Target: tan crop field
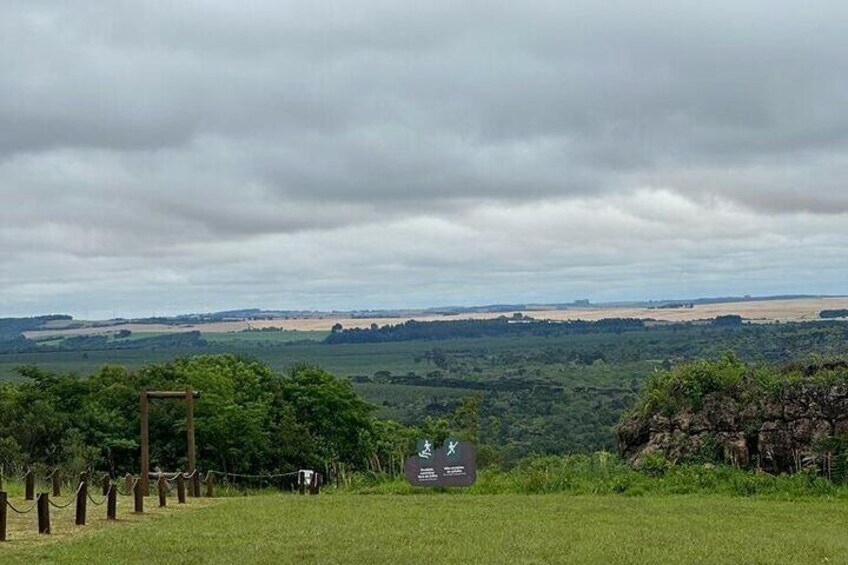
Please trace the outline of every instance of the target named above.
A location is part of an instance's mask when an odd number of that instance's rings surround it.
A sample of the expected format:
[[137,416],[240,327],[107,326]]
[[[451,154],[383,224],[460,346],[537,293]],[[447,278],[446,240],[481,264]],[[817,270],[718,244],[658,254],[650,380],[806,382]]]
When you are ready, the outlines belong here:
[[[757,300],[699,305],[688,308],[667,308],[659,309],[624,307],[588,307],[584,308],[524,310],[523,314],[536,318],[561,321],[572,320],[597,320],[607,318],[649,318],[661,321],[675,322],[708,319],[718,316],[736,314],[749,321],[764,323],[772,322],[811,321],[819,319],[819,312],[828,309],[848,309],[848,297],[840,298],[811,298],[776,300]],[[412,319],[424,322],[429,321],[467,319],[493,319],[505,314],[500,312],[463,314],[454,316],[434,315],[407,317],[391,317],[357,318],[327,315],[311,318],[281,319],[246,321],[232,321],[198,324],[173,325],[155,324],[126,324],[104,327],[91,327],[34,331],[25,333],[30,338],[46,337],[52,335],[86,335],[110,333],[124,329],[139,333],[153,332],[158,333],[181,332],[196,330],[214,333],[234,332],[271,327],[287,330],[312,331],[329,331],[334,324],[341,323],[344,328],[364,328],[372,325],[400,324]]]

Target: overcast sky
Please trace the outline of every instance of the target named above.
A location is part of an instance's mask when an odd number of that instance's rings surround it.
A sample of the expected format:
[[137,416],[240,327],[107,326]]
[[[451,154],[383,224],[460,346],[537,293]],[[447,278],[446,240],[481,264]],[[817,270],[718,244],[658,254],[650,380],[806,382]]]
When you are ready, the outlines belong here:
[[238,307],[342,309],[512,302],[547,302],[791,293],[848,294],[848,3],[841,1],[712,0],[496,2],[476,1],[237,2],[5,0],[0,5],[0,316],[63,312],[89,318],[207,311]]

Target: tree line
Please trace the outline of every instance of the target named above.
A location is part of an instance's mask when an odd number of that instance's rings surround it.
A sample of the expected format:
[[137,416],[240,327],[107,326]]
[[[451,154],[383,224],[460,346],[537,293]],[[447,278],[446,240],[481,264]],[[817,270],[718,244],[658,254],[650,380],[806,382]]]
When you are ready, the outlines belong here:
[[[425,422],[426,431],[375,418],[373,406],[361,398],[346,379],[340,379],[313,365],[298,365],[283,373],[276,373],[260,362],[231,355],[203,355],[145,367],[131,372],[120,366],[106,366],[88,377],[53,373],[34,367],[21,368],[21,382],[0,384],[0,465],[7,469],[36,464],[47,467],[60,466],[75,470],[91,466],[115,474],[139,471],[139,390],[181,390],[188,386],[203,393],[194,403],[198,467],[237,473],[284,472],[301,468],[339,468],[400,472],[403,459],[422,432],[446,436],[454,431],[449,421]],[[162,400],[149,403],[150,466],[171,470],[185,468],[186,445],[183,402]]]
[[483,320],[470,319],[423,322],[411,320],[401,324],[379,326],[375,324],[368,328],[343,328],[338,324],[332,333],[325,338],[325,343],[333,344],[346,343],[373,343],[464,338],[524,336],[556,336],[589,333],[616,333],[644,329],[645,320],[612,318],[595,321],[558,321],[536,320],[518,313],[511,317],[501,316],[495,319]]

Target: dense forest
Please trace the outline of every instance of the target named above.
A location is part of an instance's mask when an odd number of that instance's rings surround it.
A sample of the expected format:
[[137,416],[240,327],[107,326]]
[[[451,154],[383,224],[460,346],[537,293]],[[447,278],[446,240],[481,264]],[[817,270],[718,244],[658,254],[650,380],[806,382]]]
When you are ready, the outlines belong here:
[[[295,367],[321,366],[321,374],[330,374],[369,404],[368,416],[376,427],[403,431],[400,436],[423,432],[438,434],[458,426],[472,411],[477,439],[486,447],[481,454],[487,462],[509,465],[531,454],[587,453],[617,449],[615,427],[653,374],[699,359],[719,359],[731,351],[743,362],[781,365],[813,356],[834,357],[848,355],[848,324],[838,321],[773,324],[744,324],[735,316],[699,323],[657,324],[627,320],[601,324],[541,324],[509,317],[482,324],[406,324],[387,333],[413,331],[420,338],[378,342],[325,343],[326,336],[364,336],[364,332],[247,332],[223,334],[189,332],[165,334],[121,333],[92,337],[48,338],[28,341],[36,347],[27,351],[0,353],[0,378],[22,384],[3,389],[7,395],[34,394],[55,382],[75,382],[74,391],[103,382],[109,391],[125,387],[121,418],[132,418],[137,409],[132,391],[153,374],[168,375],[161,385],[195,384],[194,369],[213,359],[236,359],[250,367],[262,367],[262,387],[273,391],[291,381]],[[272,450],[247,459],[253,467],[278,468],[309,458],[304,451],[287,454]],[[371,459],[370,467],[397,464],[403,440],[373,439],[381,445],[395,445],[392,457]],[[106,459],[117,469],[128,463],[132,450],[123,452],[118,443]],[[209,464],[237,466],[221,456],[221,447],[215,447],[216,461],[208,451],[202,455]],[[177,464],[180,448],[164,448],[162,465]],[[124,419],[123,434],[136,430],[134,421]],[[30,443],[22,442],[20,456],[28,456]],[[174,446],[184,440],[170,429]],[[100,401],[78,401],[94,407]],[[356,465],[355,456],[345,463]],[[502,329],[507,335],[491,335]]]
[[[450,435],[476,442],[482,466],[509,469],[545,454],[568,455],[553,437],[545,437],[546,447],[515,453],[517,447],[541,430],[553,433],[555,429],[509,422],[508,442],[500,441],[497,416],[485,409],[487,403],[498,407],[499,392],[514,392],[513,388],[498,389],[493,401],[479,389],[463,397],[452,410],[409,426],[375,416],[375,407],[358,395],[349,380],[337,378],[315,366],[299,365],[280,375],[261,363],[228,355],[189,357],[132,371],[110,365],[87,377],[54,374],[31,367],[21,369],[23,381],[0,386],[0,466],[9,471],[31,465],[79,470],[90,466],[117,474],[138,469],[139,389],[181,389],[187,385],[202,392],[195,409],[199,467],[237,473],[283,472],[305,467],[324,469],[331,477],[350,470],[388,477],[400,475],[402,462],[420,436],[440,442]],[[845,408],[848,397],[848,363],[839,360],[797,363],[788,365],[746,364],[730,354],[716,361],[687,363],[653,373],[639,392],[630,391],[631,403],[618,408],[617,417],[606,423],[619,433],[620,451],[639,469],[662,472],[673,463],[731,463],[774,471],[811,469],[838,483],[848,481],[848,443]],[[181,402],[152,402],[150,415],[151,465],[165,470],[185,467],[184,409]],[[554,416],[542,403],[531,404],[539,421]],[[556,397],[564,389],[540,387],[541,397]],[[601,390],[588,391],[587,402],[595,402]],[[574,421],[574,425],[591,428],[593,423]]]
[[[301,365],[279,375],[261,363],[226,355],[185,358],[132,371],[109,365],[89,377],[53,374],[31,367],[22,369],[23,382],[0,385],[0,465],[7,470],[34,464],[50,467],[60,465],[77,471],[90,465],[114,474],[134,470],[138,467],[139,389],[170,390],[190,386],[202,392],[194,407],[199,464],[202,468],[233,472],[288,471],[306,466],[322,469],[347,464],[354,468],[367,468],[371,460],[390,461],[404,453],[415,435],[400,426],[373,418],[373,407],[356,394],[347,380],[338,379],[316,367]],[[151,465],[169,470],[186,467],[185,409],[180,401],[158,401],[150,404]]]
[[821,319],[829,319],[848,318],[848,309],[833,309],[831,310],[822,310],[819,315]]
[[396,342],[401,341],[520,336],[555,336],[591,333],[617,333],[645,328],[646,320],[613,318],[596,321],[584,321],[580,320],[559,322],[541,321],[517,313],[510,317],[503,316],[489,320],[470,319],[428,322],[408,321],[402,324],[346,329],[338,327],[324,340],[327,344]]

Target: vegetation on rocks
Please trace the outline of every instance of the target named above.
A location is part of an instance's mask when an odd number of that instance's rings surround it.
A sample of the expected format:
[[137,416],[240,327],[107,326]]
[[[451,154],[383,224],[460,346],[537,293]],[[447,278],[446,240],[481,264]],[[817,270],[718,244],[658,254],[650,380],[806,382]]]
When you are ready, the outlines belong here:
[[726,463],[774,472],[793,472],[813,468],[839,483],[848,479],[848,363],[842,361],[795,363],[782,368],[764,364],[748,365],[729,355],[715,362],[704,361],[681,365],[669,370],[656,372],[647,379],[635,408],[625,416],[618,429],[621,452],[630,462],[637,465],[654,452],[676,462],[699,462]]

